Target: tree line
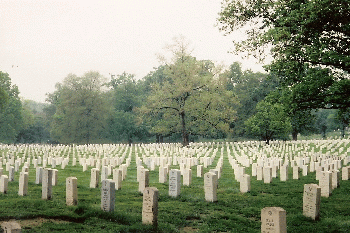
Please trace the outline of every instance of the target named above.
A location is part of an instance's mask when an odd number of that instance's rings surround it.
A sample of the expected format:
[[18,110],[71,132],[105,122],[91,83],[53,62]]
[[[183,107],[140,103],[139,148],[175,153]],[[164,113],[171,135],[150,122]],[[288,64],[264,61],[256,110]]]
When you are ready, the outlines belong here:
[[27,100],[21,101],[18,96],[19,92],[17,87],[13,85],[7,73],[1,73],[0,100],[0,141],[7,143],[22,142],[80,143],[151,142],[180,141],[185,145],[194,140],[252,138],[268,141],[276,139],[297,139],[298,135],[320,133],[325,138],[327,132],[340,129],[343,137],[350,122],[350,81],[349,77],[350,51],[350,6],[347,1],[333,0],[310,0],[244,1],[232,0],[223,2],[218,21],[219,28],[226,33],[233,33],[237,29],[247,29],[245,40],[234,42],[235,50],[264,60],[266,51],[270,51],[273,61],[265,67],[267,73],[243,71],[240,62],[235,62],[226,70],[209,60],[199,60],[192,55],[185,40],[180,38],[174,41],[174,45],[169,47],[172,53],[172,59],[164,62],[138,81],[133,74],[124,73],[114,76],[108,81],[97,72],[91,71],[80,77],[70,73],[61,83],[56,83],[56,90],[47,96],[47,104],[41,105]]

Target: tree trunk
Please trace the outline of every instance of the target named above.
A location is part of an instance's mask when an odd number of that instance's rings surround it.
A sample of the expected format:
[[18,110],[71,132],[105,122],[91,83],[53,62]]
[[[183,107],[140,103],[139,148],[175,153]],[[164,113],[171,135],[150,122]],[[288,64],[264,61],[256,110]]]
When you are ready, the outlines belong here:
[[189,143],[189,138],[188,134],[186,130],[185,116],[185,112],[183,111],[179,114],[181,115],[182,123],[182,132],[183,146],[187,146]]
[[297,141],[297,137],[298,133],[297,130],[293,130],[292,133],[292,139],[295,141]]

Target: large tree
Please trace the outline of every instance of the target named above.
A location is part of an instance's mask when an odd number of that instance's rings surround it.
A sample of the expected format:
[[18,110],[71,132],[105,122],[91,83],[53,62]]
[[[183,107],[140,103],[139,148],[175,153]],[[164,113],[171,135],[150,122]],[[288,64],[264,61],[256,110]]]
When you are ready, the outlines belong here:
[[247,131],[253,135],[259,137],[263,140],[269,145],[270,140],[275,139],[287,139],[289,133],[291,129],[291,125],[290,120],[282,104],[276,103],[270,103],[263,100],[258,103],[256,107],[257,113],[245,121],[247,127]]
[[106,122],[109,112],[109,108],[107,103],[107,99],[103,90],[103,86],[105,83],[103,77],[97,72],[93,72],[91,71],[80,77],[70,73],[64,80],[63,83],[56,83],[56,91],[48,96],[48,101],[56,107],[51,126],[51,137],[61,143],[87,143],[101,142],[105,136],[104,133],[106,130]]
[[134,109],[140,106],[142,101],[141,86],[137,82],[133,74],[128,74],[124,72],[120,75],[117,75],[117,78],[112,77],[112,79],[109,84],[113,90],[111,90],[112,96],[112,103],[114,107],[108,122],[109,137],[113,142],[127,141],[130,145],[133,141],[133,138],[141,139],[148,134],[143,124],[138,124],[137,116]]
[[267,47],[270,51],[274,60],[268,69],[280,77],[283,84],[292,88],[293,105],[294,109],[319,108],[345,108],[350,106],[350,82],[349,78],[350,64],[350,6],[349,1],[339,0],[262,0],[258,1],[252,0],[232,0],[223,2],[223,7],[219,19],[220,29],[230,33],[241,28],[246,28],[247,39],[240,41],[236,41],[236,51],[260,56],[265,54]]
[[24,126],[23,111],[21,102],[19,96],[19,91],[17,86],[12,84],[9,75],[0,71],[0,107],[1,111],[0,112],[0,142],[7,143],[14,143],[17,135]]
[[215,67],[213,63],[209,61],[199,61],[188,52],[188,44],[183,40],[178,40],[172,50],[173,54],[173,58],[171,63],[166,64],[164,72],[167,78],[161,83],[153,83],[151,93],[143,107],[142,112],[154,119],[158,119],[152,128],[152,132],[166,135],[174,133],[181,133],[183,141],[183,145],[189,145],[189,134],[196,135],[212,136],[220,133],[226,133],[230,130],[229,126],[235,116],[232,106],[235,100],[232,92],[225,89],[225,83],[215,74]]

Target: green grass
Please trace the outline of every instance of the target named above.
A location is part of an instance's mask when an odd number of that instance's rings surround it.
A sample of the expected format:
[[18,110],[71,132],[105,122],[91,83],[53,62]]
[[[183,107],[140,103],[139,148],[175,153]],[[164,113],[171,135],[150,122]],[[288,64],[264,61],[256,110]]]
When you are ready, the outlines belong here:
[[[282,182],[276,177],[271,184],[265,184],[261,181],[257,181],[255,177],[251,177],[251,192],[244,194],[239,193],[239,183],[234,179],[234,175],[225,150],[222,176],[219,181],[218,196],[218,201],[214,203],[209,203],[204,200],[203,178],[196,178],[196,166],[192,167],[192,183],[190,187],[181,186],[181,195],[177,198],[168,197],[168,183],[164,184],[158,183],[158,169],[150,172],[150,186],[159,188],[159,204],[158,227],[147,226],[142,224],[142,196],[138,191],[138,183],[136,179],[136,167],[134,154],[121,190],[116,191],[115,211],[111,213],[101,211],[100,204],[101,188],[89,189],[90,175],[90,169],[84,173],[79,165],[74,167],[70,164],[63,170],[58,167],[58,185],[53,187],[53,199],[48,201],[41,199],[41,185],[35,185],[35,169],[31,167],[29,173],[29,184],[28,195],[23,197],[18,196],[18,183],[19,173],[16,173],[15,182],[9,182],[8,194],[0,194],[0,221],[14,219],[20,222],[33,221],[40,218],[48,220],[41,224],[31,225],[22,228],[22,232],[187,232],[260,232],[260,217],[261,209],[270,206],[276,206],[284,208],[287,213],[287,232],[350,232],[350,181],[340,181],[340,187],[334,190],[332,196],[328,198],[321,198],[321,212],[319,221],[313,221],[303,216],[302,211],[303,184],[314,183],[318,184],[315,178],[315,173],[311,173],[307,176],[301,176],[299,180],[292,180],[292,169],[289,167],[289,178],[288,182]],[[78,177],[78,206],[65,206],[65,179],[70,176]],[[215,167],[220,155],[219,150],[212,165],[204,169],[204,173]],[[251,175],[251,168],[246,168],[246,173]],[[348,143],[343,145],[344,148],[350,147]],[[222,147],[218,143],[215,147]],[[178,166],[171,166],[171,168],[178,168]]]

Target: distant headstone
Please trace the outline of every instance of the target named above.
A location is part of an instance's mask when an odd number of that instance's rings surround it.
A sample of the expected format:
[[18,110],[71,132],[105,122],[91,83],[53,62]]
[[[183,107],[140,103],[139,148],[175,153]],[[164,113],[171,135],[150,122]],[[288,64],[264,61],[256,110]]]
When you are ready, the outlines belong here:
[[6,194],[8,189],[8,176],[6,175],[2,175],[0,178],[0,193],[2,193]]
[[294,166],[293,169],[293,179],[299,179],[299,170],[300,170],[298,166]]
[[138,191],[142,193],[143,193],[144,189],[149,186],[149,170],[147,169],[142,169],[141,171],[140,169],[140,174],[139,187]]
[[143,198],[142,217],[142,223],[148,225],[152,225],[157,226],[158,206],[158,198],[159,192],[157,188],[153,187],[146,187],[144,190],[143,194]]
[[287,231],[286,216],[286,212],[283,208],[277,207],[266,207],[261,210],[261,232],[264,233],[286,233]]
[[42,199],[46,200],[50,200],[52,197],[52,173],[53,173],[52,169],[44,169],[43,173],[42,184]]
[[52,169],[52,186],[56,186],[57,185],[58,177],[58,170],[56,169]]
[[338,170],[332,170],[332,189],[334,189],[338,187],[339,187],[340,181],[340,171]]
[[36,177],[35,184],[40,184],[42,183],[43,169],[42,167],[36,167]]
[[26,196],[28,191],[28,181],[29,177],[27,172],[22,172],[20,173],[19,184],[19,188],[18,195],[21,196]]
[[203,165],[197,165],[197,177],[202,177],[203,175]]
[[166,183],[167,181],[167,167],[164,167],[160,166],[159,169],[159,183]]
[[66,180],[66,205],[69,206],[73,206],[77,205],[78,201],[78,195],[77,182],[77,178],[75,177],[67,177]]
[[10,182],[14,181],[15,171],[15,170],[13,166],[9,166],[9,172],[8,181]]
[[122,177],[122,170],[120,169],[113,169],[113,181],[115,182],[115,186],[116,190],[120,190],[121,189]]
[[115,207],[115,185],[114,181],[110,179],[107,179],[102,181],[101,194],[101,209],[106,212],[113,212]]
[[169,173],[169,196],[174,197],[176,197],[180,195],[181,181],[181,171],[177,169],[171,169]]
[[321,192],[321,188],[316,184],[306,184],[304,185],[303,202],[303,214],[304,216],[312,218],[313,220],[317,220],[319,218],[320,210]]
[[99,184],[99,169],[95,168],[92,168],[91,171],[91,177],[90,184],[90,188],[97,188]]
[[288,179],[288,165],[284,165],[280,167],[280,181],[287,181]]
[[350,166],[346,166],[348,167],[343,167],[342,170],[342,180],[349,180],[350,176]]
[[204,186],[205,196],[205,200],[209,202],[216,202],[217,200],[217,193],[218,181],[218,177],[215,173],[211,172],[208,172],[204,174]]
[[264,183],[271,183],[272,179],[272,168],[270,167],[264,167],[263,170],[263,175]]
[[251,185],[250,184],[250,176],[246,174],[244,174],[241,179],[240,184],[240,191],[241,193],[245,193],[250,192]]
[[263,167],[259,166],[256,167],[256,172],[257,180],[263,180]]
[[185,168],[183,174],[183,185],[185,186],[189,186],[191,185],[192,177],[192,170],[188,168]]
[[332,173],[328,171],[323,171],[325,172],[321,172],[321,176],[319,181],[319,185],[321,188],[321,196],[324,197],[329,197],[332,193]]

